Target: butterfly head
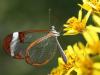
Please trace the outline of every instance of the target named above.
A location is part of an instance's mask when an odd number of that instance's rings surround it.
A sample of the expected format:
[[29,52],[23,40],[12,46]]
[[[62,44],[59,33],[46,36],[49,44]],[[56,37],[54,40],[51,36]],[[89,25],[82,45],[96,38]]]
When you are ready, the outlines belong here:
[[56,36],[60,36],[60,33],[55,30],[55,26],[51,26],[51,31],[54,35],[54,36],[58,37]]

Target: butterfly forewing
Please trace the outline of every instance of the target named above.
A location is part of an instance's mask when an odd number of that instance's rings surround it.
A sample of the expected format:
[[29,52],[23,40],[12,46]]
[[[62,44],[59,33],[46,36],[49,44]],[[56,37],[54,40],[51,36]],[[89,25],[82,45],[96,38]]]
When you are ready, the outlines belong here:
[[28,52],[29,54],[29,60],[26,62],[30,62],[28,63],[31,64],[34,66],[41,66],[46,64],[52,59],[55,54],[57,49],[57,45],[55,39],[56,38],[52,36],[48,38],[33,46],[32,46]]
[[[14,53],[14,57],[18,59],[21,59],[25,57],[25,51],[27,47],[28,47],[30,43],[41,37],[42,37],[48,33],[48,31],[44,30],[46,31],[42,31],[44,32],[38,30],[38,32],[36,31],[24,31],[26,32],[22,31],[24,32],[19,32],[19,35],[18,40],[13,41],[13,43],[17,42],[16,43],[14,47],[14,51],[13,49]],[[3,46],[5,51],[10,55],[11,55],[11,45],[14,45],[11,43],[13,36],[12,38],[13,34],[13,33],[9,35],[4,39]]]

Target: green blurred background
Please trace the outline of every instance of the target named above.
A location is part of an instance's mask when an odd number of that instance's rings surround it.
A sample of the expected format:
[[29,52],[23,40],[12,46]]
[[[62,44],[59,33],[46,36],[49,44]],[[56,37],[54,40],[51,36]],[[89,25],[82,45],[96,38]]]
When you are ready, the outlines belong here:
[[[3,51],[2,44],[4,37],[10,33],[16,31],[21,31],[31,29],[49,29],[48,11],[49,7],[50,8],[52,9],[51,14],[51,24],[55,26],[58,31],[62,32],[63,26],[63,25],[69,17],[72,17],[73,15],[77,16],[78,10],[81,8],[76,4],[81,3],[82,3],[81,0],[0,0],[0,75],[47,75],[50,71],[52,68],[56,67],[57,63],[57,57],[60,56],[59,52],[57,52],[57,53],[52,61],[46,65],[42,67],[38,68],[36,68],[30,65],[26,64],[24,60],[19,60],[13,59],[10,57]],[[75,36],[70,36],[66,37],[62,36],[58,38],[61,44],[64,49],[66,48],[67,44],[71,44],[77,41],[82,38],[81,36],[73,37]]]

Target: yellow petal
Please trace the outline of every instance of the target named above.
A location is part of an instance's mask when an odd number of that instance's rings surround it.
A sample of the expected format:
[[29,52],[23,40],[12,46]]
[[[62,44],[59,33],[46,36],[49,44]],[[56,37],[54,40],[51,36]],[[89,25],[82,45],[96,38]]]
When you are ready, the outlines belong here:
[[[77,58],[78,56],[80,60],[84,60],[85,57],[83,56],[82,49],[79,49],[78,45],[76,44],[78,43],[74,44],[73,49],[74,47],[74,51],[77,56]],[[77,63],[77,62],[76,61],[76,63]]]
[[82,44],[84,43],[78,42],[78,45],[80,49],[84,49],[86,47]]
[[93,74],[91,75],[100,75],[100,71],[96,70],[93,70]]
[[93,64],[93,68],[99,70],[100,70],[100,62],[97,62]]
[[90,3],[92,2],[87,2],[87,3],[91,8],[96,9],[96,6],[92,3],[96,3],[97,2]]
[[91,50],[91,48],[89,48],[86,46],[88,48],[85,48],[85,52],[88,54],[94,54],[94,51]]
[[64,35],[75,35],[79,33],[80,32],[78,32],[75,30],[70,30],[66,32],[65,31]]
[[90,0],[83,0],[83,3],[86,3]]
[[76,22],[77,20],[77,18],[73,16],[74,17],[69,18],[67,21],[67,23]]
[[88,44],[92,45],[90,44],[94,44],[94,41],[90,35],[87,30],[83,32],[82,35],[83,35],[85,39],[88,43]]
[[70,50],[68,51],[73,53],[73,49],[71,45],[68,45],[67,48],[67,50]]
[[95,42],[99,41],[99,37],[97,33],[92,30],[90,30],[89,33],[91,37]]
[[66,28],[64,28],[63,31],[67,31],[73,29],[69,27]]
[[99,26],[100,26],[100,17],[94,14],[93,13],[92,19],[93,17],[94,22]]
[[77,44],[76,42],[73,46],[73,47],[75,54],[79,55],[80,53],[79,46],[78,48]]
[[89,5],[85,3],[86,4],[80,5],[82,4],[78,4],[79,6],[87,11],[92,10],[92,9]]
[[75,68],[75,70],[77,73],[77,75],[82,75],[82,70],[79,68]]
[[92,10],[89,10],[87,14],[85,16],[82,21],[82,24],[83,22],[85,26],[91,14]]
[[100,33],[100,27],[92,26],[94,25],[90,25],[85,28],[88,30],[90,30]]
[[68,73],[67,71],[65,75],[71,75],[71,72],[74,71],[75,67],[72,67],[72,68],[68,70]]
[[61,65],[65,64],[62,58],[59,57],[58,60],[58,64]]
[[69,27],[70,26],[66,24],[62,25],[65,27]]
[[71,57],[75,58],[75,55],[73,49],[71,45],[68,45],[67,49],[66,53],[67,52],[66,54],[71,56]]
[[78,15],[78,21],[80,21],[81,23],[82,17],[82,9],[80,9]]
[[100,75],[100,63],[98,62],[99,63],[94,63],[93,66],[93,75]]

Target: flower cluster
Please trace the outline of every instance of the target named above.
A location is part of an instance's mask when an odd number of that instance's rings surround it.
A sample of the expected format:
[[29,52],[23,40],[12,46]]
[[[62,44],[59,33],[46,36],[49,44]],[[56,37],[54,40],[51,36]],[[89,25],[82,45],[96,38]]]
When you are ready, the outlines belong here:
[[[81,7],[80,11],[79,9],[78,18],[74,16],[70,18],[66,21],[66,24],[64,24],[64,36],[72,35],[73,36],[77,34],[82,34],[82,35],[86,41],[86,44],[81,43],[83,42],[78,42],[73,45],[67,45],[67,49],[65,50],[65,54],[67,58],[68,59],[66,63],[65,64],[61,57],[58,58],[58,66],[56,68],[52,69],[52,72],[51,70],[50,75],[100,75],[100,40],[99,36],[100,30],[100,0],[83,0],[83,4],[77,4]],[[92,21],[96,23],[95,24],[91,24],[87,25],[87,23],[89,19],[90,18],[92,18]],[[87,11],[87,12],[84,17],[82,14],[83,11]],[[89,16],[93,16],[91,17]]]

